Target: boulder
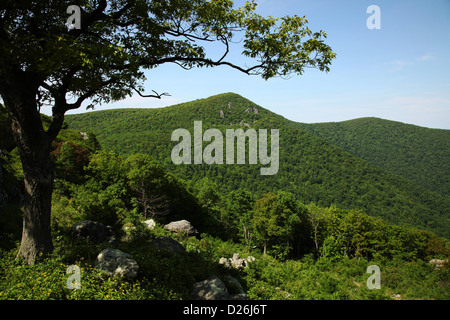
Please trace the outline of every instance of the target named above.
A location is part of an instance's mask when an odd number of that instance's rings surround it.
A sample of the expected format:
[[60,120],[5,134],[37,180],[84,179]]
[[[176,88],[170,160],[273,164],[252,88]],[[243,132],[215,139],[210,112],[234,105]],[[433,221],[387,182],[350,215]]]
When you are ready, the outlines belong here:
[[102,223],[90,220],[84,220],[73,225],[71,229],[72,235],[77,238],[85,238],[95,243],[110,242],[110,243],[116,241],[115,236],[113,231],[110,226],[106,226]]
[[232,260],[227,258],[221,257],[219,260],[219,264],[223,264],[227,267],[231,267],[230,268],[232,267],[231,261]]
[[[248,299],[244,292],[238,280],[230,276],[226,277],[226,282],[231,286],[228,289],[227,286],[221,279],[214,275],[207,279],[198,283],[194,284],[193,289],[189,297],[194,300],[243,300]],[[232,293],[237,293],[235,294],[229,294]]]
[[183,247],[180,243],[170,238],[161,236],[152,241],[152,246],[153,244],[154,248],[160,251],[181,252],[182,252],[186,251],[185,247]]
[[182,220],[178,221],[174,221],[164,226],[165,229],[178,233],[184,233],[188,235],[189,236],[194,236],[198,235],[198,231],[193,227],[189,221],[185,220]]
[[249,263],[253,262],[256,260],[253,256],[249,256],[245,259],[240,258],[238,253],[234,253],[232,258],[227,258],[221,257],[219,261],[219,264],[223,264],[227,267],[233,267],[237,269],[243,268],[247,268]]
[[248,267],[245,259],[242,259],[240,258],[238,253],[235,253],[231,261],[232,266],[237,269],[242,268]]
[[120,250],[116,249],[107,248],[100,252],[97,258],[97,268],[103,271],[110,276],[118,276],[123,277],[128,279],[132,279],[136,277],[139,267],[137,263],[130,254],[124,252]]
[[242,286],[238,280],[230,275],[227,275],[224,280],[225,286],[226,284],[227,289],[230,294],[244,294],[245,296],[245,292]]

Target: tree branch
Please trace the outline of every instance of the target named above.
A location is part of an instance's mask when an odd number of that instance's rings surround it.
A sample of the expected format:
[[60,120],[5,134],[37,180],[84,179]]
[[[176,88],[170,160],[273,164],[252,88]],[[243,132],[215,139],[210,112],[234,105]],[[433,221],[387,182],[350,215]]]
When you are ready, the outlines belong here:
[[163,95],[164,96],[170,96],[170,94],[165,92],[161,94],[159,94],[154,90],[151,91],[155,93],[155,95],[150,95],[152,94],[146,95],[142,94],[140,91],[133,87],[132,89],[139,94],[139,96],[146,98],[154,98],[161,99]]

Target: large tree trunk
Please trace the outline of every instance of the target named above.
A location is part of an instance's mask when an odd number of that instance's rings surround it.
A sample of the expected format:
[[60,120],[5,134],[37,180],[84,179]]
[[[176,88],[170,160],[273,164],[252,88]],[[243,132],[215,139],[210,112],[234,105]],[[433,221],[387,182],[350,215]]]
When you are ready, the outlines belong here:
[[35,92],[31,83],[19,83],[12,81],[8,86],[3,82],[0,90],[10,117],[12,130],[20,155],[23,168],[25,192],[22,240],[17,257],[22,259],[29,264],[33,264],[37,258],[52,251],[53,247],[51,236],[51,202],[53,186],[54,170],[53,165],[50,160],[50,153],[51,139],[44,129],[37,108]]
[[53,246],[51,236],[51,202],[53,186],[53,170],[49,155],[49,148],[44,146],[33,158],[22,157],[22,161],[24,174],[25,194],[22,239],[17,258],[23,258],[28,264],[32,264],[40,256],[49,253],[53,250]]

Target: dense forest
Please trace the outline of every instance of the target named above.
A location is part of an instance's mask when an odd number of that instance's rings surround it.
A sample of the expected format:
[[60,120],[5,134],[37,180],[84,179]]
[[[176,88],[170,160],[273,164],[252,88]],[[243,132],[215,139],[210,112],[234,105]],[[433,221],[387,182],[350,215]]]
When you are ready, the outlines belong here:
[[[149,154],[169,171],[186,180],[197,181],[205,177],[209,178],[218,185],[224,194],[242,187],[246,188],[258,197],[266,193],[279,190],[291,192],[300,200],[305,203],[313,202],[326,207],[333,205],[343,209],[360,209],[373,216],[377,216],[394,223],[424,228],[446,237],[450,236],[449,214],[450,200],[448,196],[429,190],[410,180],[385,170],[345,151],[337,146],[302,129],[299,124],[288,120],[267,110],[236,94],[229,93],[161,109],[128,109],[101,111],[67,116],[67,121],[73,129],[94,132],[105,150],[113,150],[121,154],[130,155],[137,152]],[[170,152],[177,142],[171,142],[171,133],[178,128],[184,128],[193,133],[194,121],[202,120],[204,130],[215,127],[223,132],[228,128],[280,129],[280,171],[274,176],[263,176],[259,174],[261,165],[173,165]],[[448,179],[447,160],[439,155],[447,153],[440,149],[436,153],[438,158],[442,160],[441,179]]]
[[361,118],[342,122],[306,124],[299,123],[300,127],[326,140],[359,157],[379,166],[384,169],[404,177],[430,190],[438,192],[446,196],[450,196],[450,180],[449,176],[450,168],[450,131],[448,130],[426,128],[408,124],[375,118]]
[[[226,94],[164,109],[98,111],[67,117],[67,122],[53,145],[52,159],[56,175],[52,209],[53,254],[40,264],[28,266],[14,259],[19,246],[21,227],[21,192],[23,175],[18,155],[6,126],[1,129],[1,193],[4,199],[0,205],[0,299],[189,299],[194,284],[215,275],[223,279],[231,275],[240,282],[247,297],[252,300],[267,299],[287,300],[314,299],[450,299],[448,262],[438,267],[428,261],[449,259],[450,244],[446,238],[448,231],[448,199],[383,170],[301,129],[297,125],[234,94]],[[260,176],[259,165],[172,165],[170,152],[175,142],[170,141],[170,133],[176,128],[185,128],[193,133],[193,120],[202,120],[205,128],[280,128],[280,170],[275,176]],[[111,245],[133,255],[139,265],[137,279],[105,278],[95,266],[98,253]],[[97,243],[73,237],[71,226],[83,220],[97,221],[112,227],[118,240],[113,243]],[[169,232],[163,225],[179,219],[189,220],[199,233],[194,236]],[[80,290],[66,289],[66,267],[76,264],[82,268],[82,285]],[[184,247],[184,251],[175,253],[157,250],[151,244],[161,236],[174,239]],[[230,268],[218,262],[224,257],[231,258],[236,252],[242,257],[251,256],[256,260],[245,268]],[[381,268],[381,289],[369,289],[365,283],[369,276],[365,271],[370,264]],[[157,223],[153,229],[145,228],[141,222],[151,218]],[[0,123],[8,123],[6,113],[0,108]],[[49,118],[42,114],[44,126],[49,124]]]

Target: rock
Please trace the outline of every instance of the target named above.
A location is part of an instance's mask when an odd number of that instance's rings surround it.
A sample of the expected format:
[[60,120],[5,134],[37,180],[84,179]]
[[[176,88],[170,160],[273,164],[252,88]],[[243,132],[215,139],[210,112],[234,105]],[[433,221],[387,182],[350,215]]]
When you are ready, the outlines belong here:
[[229,300],[229,295],[226,286],[217,276],[212,276],[207,279],[203,281],[196,283],[191,293],[191,298],[195,300]]
[[233,267],[237,269],[242,268],[246,268],[248,267],[248,263],[254,262],[256,259],[252,256],[248,256],[247,259],[242,259],[240,258],[238,253],[234,253],[232,258],[228,258],[221,257],[219,261],[219,264],[223,264],[227,267]]
[[[191,293],[190,298],[194,300],[243,300],[248,299],[242,288],[239,282],[234,277],[228,276],[226,281],[230,284],[229,289],[227,286],[221,279],[214,275],[203,281],[194,284],[193,289]],[[236,294],[231,294],[228,292],[239,292]]]
[[106,226],[102,223],[90,220],[84,220],[77,223],[72,226],[71,231],[73,236],[77,238],[86,238],[91,241],[96,243],[109,242],[114,242],[116,239],[113,231],[110,226]]
[[152,219],[148,219],[150,220],[143,221],[142,224],[148,228],[148,229],[153,230],[156,225],[155,221]]
[[256,261],[256,258],[252,256],[248,256],[246,260],[248,265],[248,263],[251,263]]
[[259,113],[259,110],[255,107],[251,108],[253,107],[249,108],[248,108],[244,111],[248,113],[254,112],[252,113],[257,114]]
[[232,294],[244,294],[245,296],[245,291],[244,291],[242,286],[239,281],[235,278],[229,275],[225,277],[224,282],[226,286],[229,293]]
[[228,258],[221,257],[219,260],[219,264],[223,264],[227,267],[232,267],[231,260],[232,259],[226,259]]
[[250,124],[243,121],[242,121],[238,124],[241,126],[246,126],[250,128],[251,127]]
[[448,264],[448,260],[441,260],[437,259],[433,259],[429,261],[430,264],[435,265],[435,268],[442,268],[444,267],[447,262]]
[[137,263],[130,254],[124,252],[120,250],[116,249],[107,248],[100,252],[97,258],[97,269],[104,271],[107,275],[112,276],[117,275],[128,279],[132,279],[136,277],[139,267]]
[[189,221],[185,220],[181,220],[179,221],[175,221],[168,224],[164,226],[164,228],[177,233],[184,233],[188,235],[189,236],[194,236],[198,235],[198,231],[193,227]]
[[183,247],[180,243],[170,238],[161,236],[152,241],[152,245],[158,250],[168,251],[173,252],[182,252],[186,251],[185,247]]

